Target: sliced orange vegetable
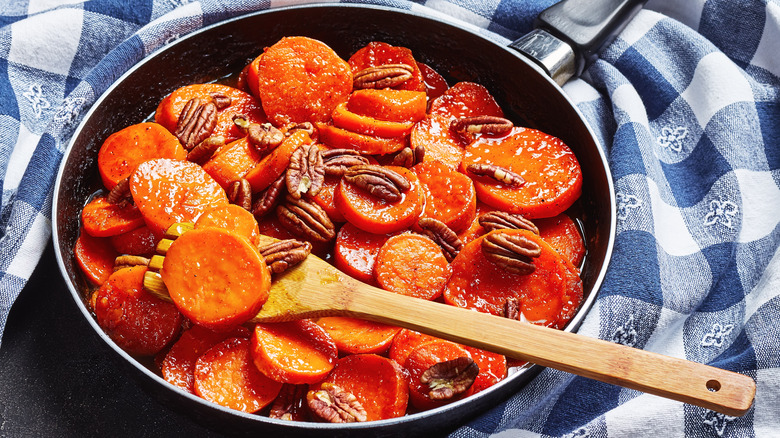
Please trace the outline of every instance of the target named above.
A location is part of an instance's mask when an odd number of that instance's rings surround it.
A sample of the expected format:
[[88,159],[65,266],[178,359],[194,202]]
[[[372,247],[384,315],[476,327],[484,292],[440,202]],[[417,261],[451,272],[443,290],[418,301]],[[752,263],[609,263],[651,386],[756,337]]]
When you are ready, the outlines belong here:
[[349,58],[348,62],[352,69],[353,74],[370,67],[380,66],[387,64],[405,64],[412,68],[412,77],[403,83],[392,88],[402,90],[427,91],[419,68],[410,49],[403,47],[395,46],[382,42],[371,42],[356,52]]
[[187,152],[182,146],[179,141],[171,132],[161,125],[156,123],[141,123],[122,129],[109,136],[102,145],[98,153],[98,169],[104,185],[108,190],[112,190],[117,183],[130,175],[141,162],[156,158],[168,158],[180,160],[186,159]]
[[255,365],[263,374],[276,381],[294,384],[314,383],[322,380],[333,368],[338,358],[338,350],[333,340],[325,330],[311,320],[305,319],[282,323],[256,324],[252,336],[252,355]]
[[446,400],[434,400],[429,395],[431,389],[428,385],[421,382],[421,375],[431,367],[439,363],[463,357],[471,358],[470,353],[461,346],[453,342],[442,340],[424,343],[411,351],[403,366],[407,372],[409,387],[409,401],[416,408],[420,410],[427,410],[446,405],[471,395],[474,391],[473,386],[464,392]]
[[269,154],[264,157],[250,170],[245,174],[244,178],[250,183],[253,192],[257,193],[263,190],[269,186],[281,176],[286,170],[293,152],[303,145],[312,143],[310,136],[304,130],[297,130],[288,137],[278,146],[272,150]]
[[160,273],[172,300],[185,316],[195,323],[216,330],[225,330],[246,322],[256,314],[268,298],[271,281],[271,275],[262,256],[244,237],[225,229],[207,227],[185,232],[172,243],[166,254]]
[[425,343],[442,340],[443,339],[408,329],[403,329],[398,332],[394,338],[387,356],[400,364],[404,364],[410,353],[416,348]]
[[426,89],[428,99],[434,99],[442,95],[449,87],[444,77],[434,69],[425,63],[418,62],[417,65],[421,72]]
[[579,198],[582,188],[582,172],[574,153],[559,139],[534,129],[517,127],[504,137],[493,137],[483,136],[467,147],[461,165],[461,171],[466,172],[469,165],[478,164],[495,165],[521,176],[526,181],[520,186],[510,186],[487,176],[476,176],[472,175],[478,199],[487,204],[504,211],[521,214],[530,219],[556,216],[566,210]]
[[78,237],[74,246],[74,256],[79,266],[89,282],[98,286],[106,282],[113,271],[115,260],[119,254],[111,245],[109,239],[94,237],[88,234],[82,229]]
[[242,178],[260,162],[263,157],[257,149],[249,143],[246,136],[220,147],[208,161],[202,165],[203,169],[219,184],[226,189],[233,182]]
[[314,321],[319,325],[331,336],[340,354],[348,354],[371,353],[381,354],[387,351],[390,346],[395,335],[402,328],[385,324],[356,318],[344,317],[323,317]]
[[407,145],[408,141],[403,137],[381,137],[361,134],[322,123],[318,123],[319,139],[326,145],[332,148],[348,149],[355,150],[363,154],[374,155],[388,154],[399,151]]
[[357,114],[348,110],[346,102],[342,102],[334,108],[332,115],[332,120],[335,127],[343,129],[360,134],[365,135],[383,137],[399,137],[407,135],[412,129],[414,122],[395,122],[379,120],[370,116],[362,115]]
[[108,237],[127,232],[140,227],[144,225],[144,219],[137,207],[131,203],[124,202],[116,203],[109,203],[106,198],[101,196],[94,198],[83,208],[81,216],[83,228],[87,233],[95,237]]
[[415,223],[421,212],[423,199],[418,180],[415,174],[406,168],[393,166],[386,166],[404,176],[410,182],[411,188],[402,194],[400,201],[390,202],[371,195],[364,190],[342,179],[337,188],[334,199],[337,207],[342,213],[347,221],[364,230],[379,234],[396,232],[408,228]]
[[489,116],[504,117],[503,111],[494,98],[486,88],[479,84],[471,82],[458,82],[439,97],[431,101],[429,111],[432,114],[442,114],[454,118],[481,116]]
[[404,295],[427,300],[432,300],[440,296],[451,272],[450,266],[441,249],[437,244],[427,237],[412,233],[405,233],[390,237],[381,248],[377,256],[374,272],[377,282],[383,289]]
[[503,355],[473,347],[461,345],[471,356],[478,366],[480,370],[471,388],[471,393],[477,393],[490,387],[507,377],[507,358]]
[[442,222],[455,232],[460,232],[469,226],[475,218],[476,210],[476,194],[471,179],[465,175],[450,168],[438,161],[425,161],[412,167],[412,171],[417,175],[423,192],[425,196],[425,204],[421,217],[433,218]]
[[533,222],[538,226],[540,236],[562,255],[572,262],[575,267],[579,267],[585,255],[586,250],[584,241],[579,229],[572,219],[564,213],[551,218],[539,219]]
[[381,247],[392,234],[375,234],[363,230],[350,223],[345,223],[337,233],[333,255],[335,267],[353,277],[365,283],[374,284],[374,269],[375,261]]
[[135,266],[116,270],[99,289],[95,302],[95,311],[97,322],[118,346],[130,354],[143,355],[154,355],[175,339],[181,325],[181,315],[175,306],[150,294],[143,289],[143,278],[147,270],[146,266]]
[[324,122],[329,119],[334,107],[339,103],[346,100],[352,89],[353,78],[350,66],[329,47],[320,41],[306,37],[297,36],[283,38],[265,50],[258,62],[257,72],[258,78],[257,94],[268,117],[277,127],[293,122]]
[[212,135],[220,135],[224,137],[226,142],[232,142],[246,135],[233,123],[233,116],[244,115],[248,121],[255,123],[265,123],[267,120],[259,103],[255,97],[241,90],[225,85],[214,83],[206,84],[194,84],[181,87],[175,90],[160,102],[155,113],[155,121],[166,128],[171,132],[175,132],[181,112],[189,101],[194,98],[199,98],[205,102],[211,99],[213,95],[223,95],[230,98],[230,105],[223,109],[218,111],[216,125]]
[[236,410],[251,413],[259,411],[274,400],[282,387],[282,383],[269,379],[258,370],[252,362],[250,340],[243,338],[229,338],[213,346],[196,360],[194,375],[194,390],[197,395],[211,402]]
[[467,143],[456,133],[450,129],[450,123],[452,119],[448,116],[440,114],[431,114],[415,125],[410,134],[410,144],[413,149],[421,145],[425,150],[424,161],[438,161],[452,169],[457,169],[461,161]]
[[257,246],[260,241],[260,234],[258,224],[253,215],[245,209],[235,204],[225,204],[206,211],[201,215],[195,223],[195,228],[214,227],[225,229],[233,232],[246,238],[253,246]]
[[542,251],[540,257],[532,259],[536,270],[527,276],[509,272],[485,257],[481,248],[481,242],[485,235],[464,246],[451,264],[452,274],[443,294],[445,301],[449,304],[502,316],[505,304],[508,298],[519,299],[520,309],[525,319],[535,324],[558,328],[563,328],[573,315],[581,302],[583,294],[583,287],[577,269],[539,236],[527,230],[500,230],[500,232],[523,236],[539,245]]
[[355,354],[341,358],[333,370],[322,383],[312,387],[306,397],[310,399],[314,397],[316,392],[329,384],[334,385],[353,395],[366,412],[366,421],[374,421],[400,417],[406,414],[408,399],[408,388],[401,367],[390,359],[374,354]]
[[417,122],[426,117],[427,101],[425,92],[389,89],[359,89],[353,91],[346,104],[347,111],[381,120],[393,122]]
[[153,254],[157,243],[161,237],[154,234],[148,226],[144,225],[133,230],[109,237],[111,244],[118,253],[143,256],[149,256]]
[[340,177],[330,175],[326,175],[321,188],[317,195],[312,198],[311,199],[323,209],[331,220],[336,223],[341,223],[346,221],[342,213],[338,209],[335,204],[334,198],[336,189],[340,181]]
[[227,204],[228,200],[224,190],[201,167],[194,163],[167,159],[157,159],[141,163],[130,178],[130,187],[133,199],[141,212],[147,225],[155,234],[162,235],[169,226],[178,222],[195,222],[203,212],[217,206]]
[[465,245],[487,232],[478,221],[479,217],[484,214],[496,210],[496,209],[478,200],[476,204],[476,210],[474,218],[468,228],[457,234],[462,243]]

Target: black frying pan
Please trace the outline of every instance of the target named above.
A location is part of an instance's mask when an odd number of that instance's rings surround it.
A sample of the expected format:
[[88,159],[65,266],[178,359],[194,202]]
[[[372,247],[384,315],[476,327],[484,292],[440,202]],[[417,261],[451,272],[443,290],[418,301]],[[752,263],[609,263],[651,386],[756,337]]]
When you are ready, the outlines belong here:
[[[488,88],[514,123],[536,128],[563,139],[576,154],[584,172],[583,198],[573,207],[582,219],[588,252],[581,274],[587,296],[584,305],[565,330],[575,330],[591,305],[607,269],[615,232],[615,199],[609,170],[596,138],[576,108],[545,70],[555,75],[558,82],[580,71],[594,52],[593,45],[604,42],[615,33],[602,30],[604,21],[626,21],[644,1],[606,0],[603,8],[593,2],[576,0],[542,16],[540,26],[548,28],[547,35],[537,33],[513,43],[512,47],[541,56],[548,51],[555,56],[537,65],[512,48],[499,45],[458,26],[432,18],[388,8],[351,5],[323,5],[277,9],[243,16],[202,29],[152,54],[126,73],[96,102],[75,133],[62,163],[55,188],[53,211],[53,239],[61,272],[84,316],[117,357],[144,386],[170,406],[191,414],[194,419],[218,430],[238,434],[275,433],[306,436],[418,435],[452,428],[510,396],[537,373],[540,367],[530,367],[477,395],[434,410],[390,420],[360,424],[291,423],[224,409],[173,388],[153,371],[117,347],[99,327],[86,304],[86,285],[71,252],[79,231],[78,217],[86,199],[98,185],[96,156],[101,143],[111,133],[149,117],[162,97],[183,84],[212,81],[237,72],[266,47],[285,36],[303,35],[324,41],[345,59],[369,41],[381,41],[410,48],[418,60],[427,63],[446,76],[451,84],[461,80],[475,81]],[[560,27],[560,17],[577,13],[584,5],[589,13],[584,19],[561,27],[571,35],[551,30],[552,25]],[[578,56],[560,52],[557,40],[568,40],[582,49]]]

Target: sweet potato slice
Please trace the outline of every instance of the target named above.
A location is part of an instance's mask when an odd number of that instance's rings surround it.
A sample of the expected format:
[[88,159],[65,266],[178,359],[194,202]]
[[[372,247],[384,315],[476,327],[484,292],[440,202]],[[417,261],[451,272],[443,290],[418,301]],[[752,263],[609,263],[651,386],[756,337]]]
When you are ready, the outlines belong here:
[[178,333],[181,325],[181,315],[175,306],[150,294],[143,289],[143,279],[147,269],[146,266],[134,266],[120,269],[113,273],[98,291],[95,302],[95,312],[98,323],[118,346],[130,354],[141,355],[152,355],[160,351],[173,340]]
[[337,188],[341,177],[330,175],[326,175],[320,190],[312,199],[317,204],[324,210],[332,221],[336,223],[342,223],[346,221],[343,215],[336,206],[334,200],[336,188]]
[[433,300],[440,296],[451,272],[451,268],[440,247],[432,240],[422,235],[411,233],[405,233],[390,237],[381,247],[376,259],[374,274],[377,282],[383,289],[404,295],[427,300]]
[[256,324],[252,337],[252,355],[255,365],[263,374],[276,381],[293,384],[315,383],[323,379],[333,368],[338,358],[338,350],[333,340],[325,330],[311,320],[304,319],[285,323]]
[[410,353],[422,344],[443,339],[408,329],[403,329],[398,332],[394,338],[387,356],[400,364],[404,364]]
[[425,118],[427,106],[426,93],[419,91],[415,91],[388,89],[359,89],[352,92],[346,104],[346,109],[356,114],[370,117],[380,120],[394,122],[417,122]]
[[471,388],[472,393],[477,393],[490,387],[507,377],[507,358],[503,355],[473,347],[461,345],[468,352],[479,367],[479,372]]
[[313,143],[311,137],[303,130],[295,131],[267,155],[260,160],[254,167],[245,174],[244,178],[250,183],[253,192],[257,193],[263,190],[269,186],[281,176],[286,170],[292,155],[301,145]]
[[412,167],[412,171],[417,175],[423,192],[425,196],[425,203],[421,217],[433,218],[442,222],[455,232],[460,232],[469,226],[475,218],[476,210],[476,195],[473,184],[470,178],[463,174],[454,170],[438,161],[425,161]]
[[145,256],[149,256],[153,254],[157,243],[161,237],[154,234],[148,226],[144,225],[140,227],[127,232],[116,235],[109,238],[111,244],[118,253],[123,254]]
[[106,197],[94,197],[83,209],[81,216],[83,228],[89,234],[95,237],[108,237],[123,233],[140,227],[144,225],[144,219],[139,210],[135,205],[126,202],[114,203],[107,202]]
[[430,66],[424,63],[418,61],[417,65],[421,72],[424,83],[426,87],[426,93],[429,100],[435,99],[445,93],[449,87],[449,86],[446,80],[440,73]]
[[307,396],[310,400],[316,397],[317,392],[325,388],[329,385],[334,385],[344,391],[353,395],[365,412],[365,421],[372,421],[400,417],[406,413],[408,401],[408,387],[403,375],[403,371],[397,363],[385,357],[373,354],[356,354],[343,357],[338,362],[333,370],[321,384],[312,386]]
[[476,83],[463,81],[455,84],[439,97],[431,101],[429,111],[432,114],[442,114],[454,118],[481,116],[489,116],[504,117],[503,111],[488,90],[483,86]]
[[217,206],[227,204],[228,200],[224,190],[201,167],[194,163],[167,159],[156,159],[142,163],[130,177],[130,187],[133,198],[149,228],[158,235],[162,235],[169,226],[178,222],[195,222],[203,212]]
[[584,259],[586,250],[583,238],[578,227],[570,217],[563,212],[555,217],[535,220],[535,224],[538,226],[540,236],[562,255],[572,262],[575,267],[579,267]]
[[231,231],[246,238],[255,247],[260,243],[260,234],[258,224],[254,217],[249,211],[235,204],[225,204],[206,211],[201,215],[195,223],[195,228],[212,227],[220,228]]
[[94,237],[88,234],[82,229],[78,237],[74,246],[74,255],[78,264],[88,281],[94,285],[100,286],[107,281],[113,270],[115,260],[119,253],[111,246],[110,241],[106,238],[102,238]]
[[236,410],[251,413],[258,411],[272,402],[276,397],[282,387],[282,383],[269,379],[254,366],[251,356],[251,347],[249,339],[239,338],[227,339],[213,346],[196,360],[194,375],[194,390],[197,395],[211,402]]
[[411,147],[414,148],[421,146],[425,149],[424,161],[438,161],[452,169],[457,169],[464,153],[464,149],[467,144],[459,135],[450,129],[451,118],[445,115],[439,114],[430,114],[424,119],[416,124],[412,130],[409,139]]
[[142,123],[132,125],[114,133],[105,140],[98,153],[98,169],[104,185],[108,190],[112,190],[117,183],[130,175],[139,164],[150,159],[159,158],[168,158],[180,160],[186,159],[187,152],[182,146],[177,138],[167,129],[158,123]]
[[181,87],[175,90],[160,102],[155,113],[155,121],[166,128],[171,132],[175,132],[181,113],[190,99],[197,98],[207,102],[214,95],[223,95],[230,98],[230,105],[217,111],[217,121],[212,135],[220,135],[224,137],[226,142],[231,142],[245,136],[243,132],[233,123],[233,116],[242,115],[246,117],[248,121],[256,123],[265,123],[267,120],[259,103],[255,97],[241,90],[225,85],[214,83],[194,84]]
[[327,45],[315,39],[297,36],[283,38],[265,50],[258,62],[257,71],[258,79],[257,94],[270,121],[278,127],[293,122],[324,122],[328,120],[335,106],[346,99],[352,89],[352,72],[349,65],[343,60]]
[[249,338],[249,331],[242,326],[227,332],[215,332],[199,326],[195,325],[182,333],[161,361],[160,370],[163,377],[167,382],[186,391],[194,394],[194,372],[197,359],[210,348],[226,339],[236,337]]
[[378,155],[396,152],[404,148],[408,142],[405,137],[382,137],[362,134],[319,122],[316,126],[318,127],[320,141],[331,148],[340,149],[351,149],[367,155]]
[[503,232],[523,236],[539,245],[542,251],[540,257],[533,259],[535,271],[527,276],[509,272],[485,257],[481,248],[481,242],[485,236],[479,238],[466,245],[451,263],[452,273],[443,294],[445,301],[449,304],[502,316],[507,299],[511,298],[519,300],[520,310],[524,318],[530,322],[556,328],[563,328],[573,315],[582,300],[583,288],[577,269],[539,236],[527,230],[499,230]]
[[401,90],[427,91],[419,68],[410,49],[403,47],[395,46],[382,42],[375,41],[369,43],[365,46],[357,51],[349,58],[348,62],[352,69],[353,74],[357,73],[367,68],[390,64],[405,64],[412,68],[412,78],[393,88]]
[[374,267],[377,256],[381,247],[392,234],[376,234],[365,231],[349,223],[345,223],[337,234],[333,253],[334,263],[338,269],[355,278],[365,283],[374,284]]
[[342,213],[347,221],[363,230],[379,234],[396,232],[408,228],[415,223],[421,212],[423,199],[418,180],[415,174],[408,169],[401,167],[387,166],[404,176],[410,183],[411,187],[407,192],[402,193],[401,200],[390,202],[374,196],[342,178],[336,191],[334,199],[337,207]]
[[521,214],[530,219],[556,216],[566,210],[579,198],[582,188],[582,172],[574,153],[560,139],[530,128],[515,127],[508,135],[501,137],[483,136],[467,147],[461,163],[461,171],[467,172],[468,166],[473,164],[494,165],[517,174],[526,181],[520,185],[510,186],[488,176],[473,176],[474,183],[478,199],[500,210]]
[[461,399],[474,393],[473,384],[465,391],[448,399],[432,399],[429,394],[431,390],[428,384],[422,383],[421,378],[422,374],[431,367],[439,363],[463,357],[471,358],[470,353],[464,348],[456,343],[444,340],[438,340],[424,343],[411,351],[403,366],[407,373],[409,388],[409,401],[416,408],[420,410],[427,410],[439,407]]
[[387,351],[390,346],[395,335],[402,328],[385,324],[356,318],[344,317],[323,317],[314,321],[319,325],[331,336],[340,354],[351,354],[372,353],[381,354]]
[[401,137],[407,135],[412,129],[414,122],[405,122],[383,121],[370,116],[357,114],[348,109],[346,102],[342,102],[334,108],[332,115],[332,120],[335,127],[343,129],[360,134],[365,135],[383,137]]
[[218,228],[207,227],[188,231],[173,241],[166,254],[160,273],[172,300],[185,316],[195,323],[216,330],[225,330],[245,322],[256,314],[268,298],[270,288],[271,276],[263,258],[247,239],[233,232]]
[[226,189],[233,182],[242,178],[260,162],[263,157],[254,146],[250,144],[246,137],[244,137],[227,144],[219,148],[209,160],[202,165],[203,169],[221,186]]

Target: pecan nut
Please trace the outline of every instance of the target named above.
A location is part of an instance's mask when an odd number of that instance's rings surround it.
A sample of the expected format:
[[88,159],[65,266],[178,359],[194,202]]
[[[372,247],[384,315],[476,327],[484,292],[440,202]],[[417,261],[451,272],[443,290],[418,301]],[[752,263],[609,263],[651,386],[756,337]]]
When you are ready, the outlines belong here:
[[423,233],[441,247],[447,261],[451,262],[463,247],[463,244],[458,235],[445,224],[437,219],[424,217],[419,219],[418,223]]
[[264,153],[278,146],[285,138],[284,133],[269,123],[262,124],[250,122],[246,116],[240,114],[233,117],[233,122],[241,131],[247,135],[247,141],[261,153]]
[[321,152],[323,160],[325,174],[340,177],[344,175],[349,167],[360,165],[365,165],[369,164],[369,160],[358,152],[354,150],[346,149],[333,149]]
[[222,93],[211,93],[210,95],[215,105],[218,110],[222,110],[228,107],[232,104],[232,98]]
[[499,229],[525,229],[539,235],[539,231],[536,225],[531,221],[520,214],[514,214],[505,212],[495,211],[481,215],[478,219],[479,224],[488,232]]
[[259,251],[264,258],[267,266],[273,274],[278,274],[302,262],[310,254],[312,247],[311,242],[300,241],[293,239],[288,239],[275,242],[258,248]]
[[295,132],[301,130],[305,131],[313,139],[317,131],[314,126],[311,122],[302,122],[300,123],[292,122],[284,126],[284,133],[285,137],[289,137],[291,135]]
[[495,231],[486,235],[481,242],[481,249],[486,258],[509,272],[521,275],[532,274],[535,270],[535,266],[532,259],[541,256],[541,247],[535,242],[522,235],[506,233],[501,231]]
[[270,408],[269,417],[272,418],[290,421],[305,421],[306,416],[305,403],[308,385],[304,384],[291,384],[285,383]]
[[469,164],[466,169],[469,172],[478,176],[486,176],[511,187],[518,187],[523,185],[526,181],[520,175],[514,172],[509,169],[492,164],[483,164]]
[[327,421],[333,423],[340,423],[361,422],[367,420],[367,414],[365,409],[353,394],[334,384],[326,382],[321,385],[320,390],[311,391],[307,397],[309,407],[313,413]]
[[350,167],[345,173],[343,177],[345,180],[365,190],[372,195],[389,202],[394,202],[399,201],[402,197],[402,193],[407,191],[411,188],[411,184],[404,176],[393,170],[382,166],[369,164]]
[[324,181],[325,171],[325,167],[319,147],[314,144],[304,144],[296,149],[292,155],[286,173],[286,186],[289,194],[296,199],[300,198],[302,194],[307,193],[312,196],[316,196],[321,189]]
[[285,202],[276,208],[277,216],[282,226],[295,234],[311,240],[322,242],[327,242],[335,237],[335,227],[325,211],[317,204],[304,198],[296,199],[288,194],[285,197]]
[[123,268],[135,266],[148,266],[150,260],[146,257],[131,255],[121,255],[116,257],[113,270],[116,271]]
[[187,153],[187,160],[199,164],[203,164],[208,161],[219,148],[225,144],[225,138],[220,135],[215,136],[210,136],[198,144],[191,150]]
[[419,145],[414,148],[408,147],[403,148],[392,156],[389,163],[391,165],[409,168],[423,161],[425,153],[425,149],[423,145]]
[[242,178],[232,182],[228,185],[227,195],[230,202],[239,206],[248,211],[252,211],[252,190],[251,185],[248,180]]
[[250,210],[256,219],[260,219],[270,212],[284,194],[285,184],[285,176],[283,173],[281,176],[259,194],[253,202],[251,210]]
[[512,130],[514,124],[509,120],[501,117],[489,116],[477,116],[473,117],[465,117],[453,120],[450,125],[450,129],[462,134],[473,134],[480,133],[484,134],[501,135],[505,134]]
[[179,117],[174,134],[188,151],[210,136],[216,127],[217,117],[217,107],[213,100],[205,101],[197,97],[189,100],[184,107]]
[[521,314],[520,311],[520,303],[518,297],[510,297],[506,299],[503,308],[503,316],[508,319],[514,320],[518,320]]
[[108,203],[113,204],[119,204],[119,203],[131,200],[131,194],[129,182],[129,176],[119,181],[111,190],[108,194],[106,199]]
[[433,400],[448,400],[467,391],[474,382],[479,372],[479,366],[469,357],[464,356],[436,364],[424,371],[420,378],[421,383],[428,386],[430,390],[428,396]]
[[378,66],[370,67],[355,73],[353,80],[353,87],[356,89],[377,89],[393,87],[401,84],[412,78],[413,71],[413,67],[406,64],[385,64]]

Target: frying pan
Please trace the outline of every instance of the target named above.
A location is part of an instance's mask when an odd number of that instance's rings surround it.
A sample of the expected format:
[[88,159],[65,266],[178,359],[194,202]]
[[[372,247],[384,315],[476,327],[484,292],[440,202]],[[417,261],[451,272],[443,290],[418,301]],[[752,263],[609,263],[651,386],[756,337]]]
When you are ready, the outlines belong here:
[[[607,162],[593,132],[556,82],[562,83],[570,76],[582,71],[598,45],[607,41],[617,32],[604,25],[627,21],[644,1],[606,0],[602,2],[571,0],[543,13],[538,22],[540,29],[506,48],[456,24],[410,12],[376,6],[331,4],[277,9],[247,15],[206,27],[155,52],[128,71],[97,100],[73,135],[57,176],[53,204],[53,236],[57,260],[64,278],[80,310],[110,351],[138,382],[167,405],[216,430],[233,434],[279,433],[283,436],[408,436],[449,430],[510,396],[537,374],[541,367],[529,366],[482,393],[440,408],[395,419],[359,424],[291,423],[221,408],[170,386],[146,363],[125,353],[100,329],[86,302],[88,288],[75,261],[72,250],[79,232],[79,216],[86,199],[99,185],[96,158],[101,142],[113,132],[150,117],[161,99],[180,85],[213,81],[236,73],[266,47],[285,36],[300,35],[322,40],[345,59],[370,41],[381,41],[410,48],[418,61],[425,62],[446,76],[451,84],[457,81],[474,81],[488,88],[514,124],[536,128],[563,139],[578,157],[584,176],[583,195],[571,212],[581,219],[588,250],[581,274],[587,298],[565,330],[576,330],[594,300],[609,263],[615,232],[615,197]],[[541,61],[530,61],[518,51],[541,57]],[[561,42],[566,41],[580,51],[565,50]]]

